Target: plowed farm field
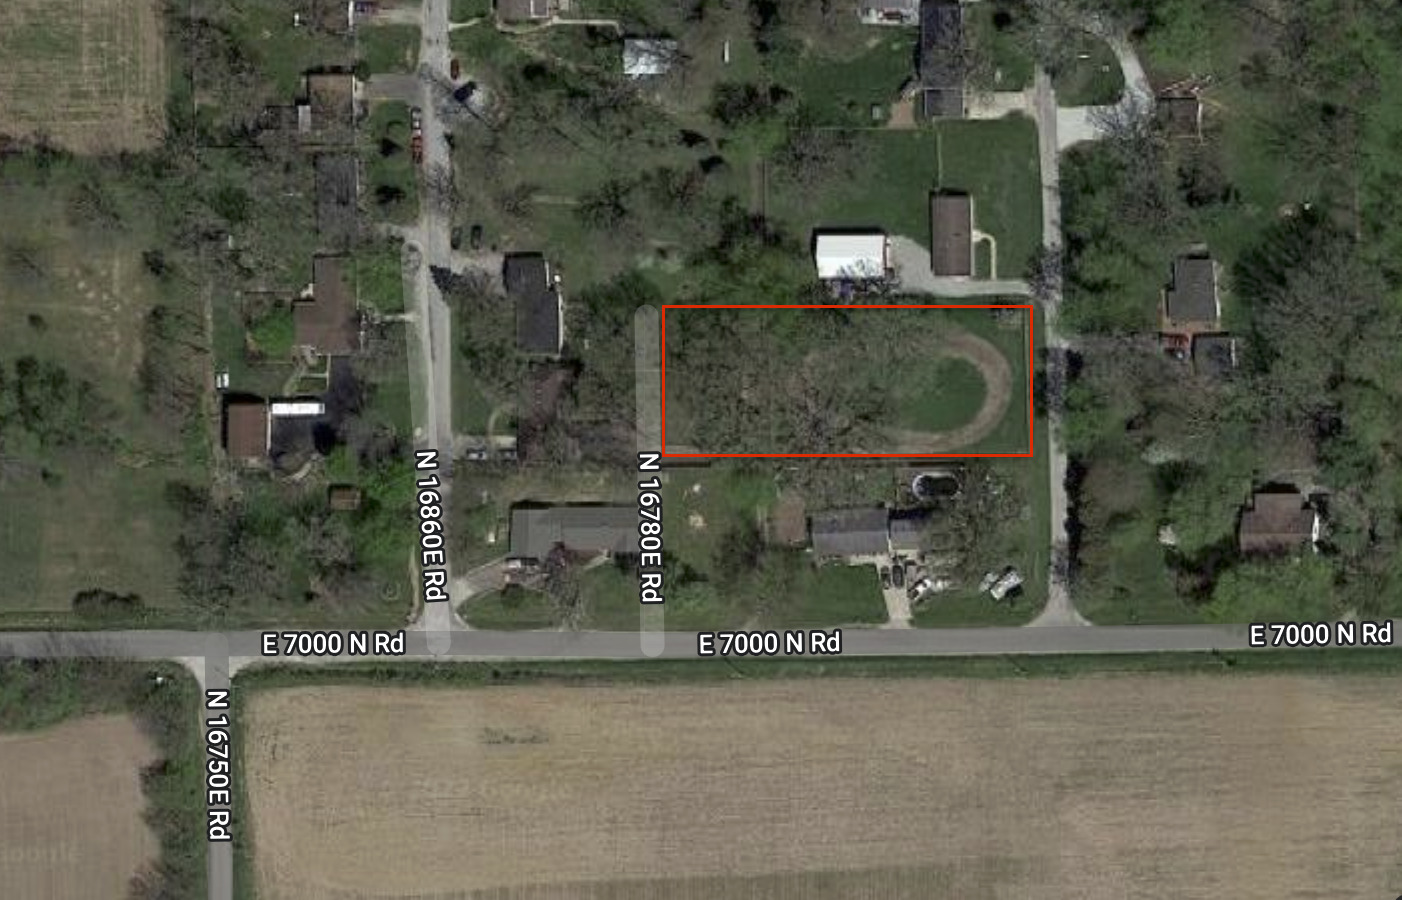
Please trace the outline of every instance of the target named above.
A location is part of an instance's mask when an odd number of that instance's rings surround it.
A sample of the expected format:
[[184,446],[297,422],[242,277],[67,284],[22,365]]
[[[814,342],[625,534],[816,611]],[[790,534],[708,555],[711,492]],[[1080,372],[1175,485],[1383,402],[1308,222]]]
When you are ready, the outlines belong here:
[[250,699],[244,724],[255,877],[261,900],[359,900],[363,898],[679,898],[683,900],[978,897],[1173,898],[1273,897],[1390,898],[1402,890],[1402,744],[1397,739],[1402,703],[1396,680],[1359,678],[1122,676],[1010,681],[853,679],[670,686],[535,686],[464,689],[313,687],[261,691]]
[[127,896],[129,881],[159,854],[159,843],[141,819],[145,803],[142,791],[141,769],[155,760],[155,750],[130,717],[103,715],[76,719],[40,731],[0,735],[0,771],[3,775],[3,800],[0,804],[0,896],[11,898],[63,898],[67,900],[108,900]]
[[86,0],[76,3],[47,0],[5,0],[0,10],[0,135],[25,138],[45,138],[60,146],[78,153],[109,153],[141,150],[156,144],[163,134],[166,87],[166,61],[161,0]]

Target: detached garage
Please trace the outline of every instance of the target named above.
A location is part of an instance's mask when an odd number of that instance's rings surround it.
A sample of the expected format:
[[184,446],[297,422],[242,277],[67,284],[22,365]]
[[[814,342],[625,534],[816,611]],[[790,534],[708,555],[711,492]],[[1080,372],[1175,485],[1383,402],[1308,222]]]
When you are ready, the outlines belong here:
[[875,280],[885,278],[889,268],[888,243],[886,235],[881,232],[849,233],[817,232],[814,241],[814,258],[819,278],[826,281],[833,280],[851,281],[862,280]]

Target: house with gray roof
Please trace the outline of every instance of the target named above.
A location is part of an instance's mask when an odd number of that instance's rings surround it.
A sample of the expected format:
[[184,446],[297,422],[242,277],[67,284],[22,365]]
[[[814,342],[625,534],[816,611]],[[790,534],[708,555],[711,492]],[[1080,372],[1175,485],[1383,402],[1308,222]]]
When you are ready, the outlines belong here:
[[815,513],[810,517],[810,531],[814,553],[822,557],[847,557],[880,555],[889,553],[888,512],[883,508],[831,510]]
[[1208,255],[1203,253],[1177,257],[1172,266],[1172,283],[1162,292],[1161,319],[1161,331],[1167,334],[1185,334],[1208,333],[1221,330],[1221,314],[1217,263]]
[[639,516],[637,507],[580,505],[537,508],[514,508],[511,514],[508,558],[512,560],[539,562],[544,560],[557,548],[580,555],[633,555],[639,552]]
[[965,74],[963,24],[963,8],[957,0],[923,0],[920,9],[920,35],[918,49],[918,79],[917,114],[924,119],[947,118],[962,118],[965,114]]

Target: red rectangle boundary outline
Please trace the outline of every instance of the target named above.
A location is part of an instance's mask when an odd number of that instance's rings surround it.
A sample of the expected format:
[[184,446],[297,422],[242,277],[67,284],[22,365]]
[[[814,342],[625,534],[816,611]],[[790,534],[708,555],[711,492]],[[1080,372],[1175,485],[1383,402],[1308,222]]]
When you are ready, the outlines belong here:
[[[1034,376],[1035,370],[1035,317],[1033,304],[886,304],[810,305],[756,304],[677,304],[661,306],[661,442],[660,455],[664,458],[861,458],[871,459],[892,458],[919,459],[950,458],[1029,458],[1034,456],[1035,440]],[[730,453],[667,453],[665,440],[666,372],[666,314],[669,309],[832,309],[843,310],[866,309],[1018,309],[1026,311],[1028,319],[1027,336],[1028,368],[1027,410],[1029,427],[1028,450],[1023,453]]]

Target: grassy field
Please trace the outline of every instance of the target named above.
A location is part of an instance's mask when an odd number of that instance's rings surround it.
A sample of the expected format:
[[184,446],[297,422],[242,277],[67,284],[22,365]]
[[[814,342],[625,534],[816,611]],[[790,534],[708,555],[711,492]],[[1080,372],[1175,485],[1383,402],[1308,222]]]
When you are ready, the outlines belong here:
[[[1376,896],[1399,877],[1396,804],[1372,786],[1395,768],[1386,726],[1402,709],[1389,679],[1278,675],[1245,678],[1137,677],[980,681],[828,679],[820,686],[786,680],[741,681],[738,672],[796,672],[785,663],[600,666],[583,663],[539,668],[559,684],[522,687],[508,667],[488,690],[328,687],[254,692],[245,703],[243,750],[253,845],[251,872],[263,900],[356,891],[403,897],[428,890],[493,891],[502,897],[565,896],[588,887],[596,897],[846,896],[875,891],[883,897],[978,896],[1035,889],[1091,899],[1167,889],[1181,898],[1288,893],[1304,888],[1347,898]],[[889,670],[977,669],[983,662],[893,660]],[[725,679],[726,684],[594,685],[633,672],[650,681]],[[416,774],[446,757],[458,761],[427,782]],[[378,785],[375,816],[364,815],[366,782]],[[828,675],[861,674],[863,666],[823,663]],[[475,813],[445,830],[441,821],[462,808]],[[1325,859],[1350,869],[1343,885]]]
[[357,58],[359,63],[368,73],[413,72],[417,66],[419,48],[421,40],[420,30],[416,26],[392,24],[373,24],[357,30]]
[[378,103],[373,106],[366,121],[361,124],[362,144],[361,154],[366,177],[365,196],[376,217],[393,223],[408,224],[418,217],[418,173],[410,152],[410,111],[407,104],[395,101]]
[[[816,126],[870,127],[882,124],[889,115],[889,108],[899,95],[902,85],[913,76],[917,31],[903,28],[877,29],[845,29],[838,47],[831,41],[818,53],[806,48],[801,52],[781,53],[770,66],[771,75],[798,97],[807,117]],[[872,106],[879,108],[879,117],[872,117]]]
[[988,70],[987,87],[997,91],[1016,91],[1032,86],[1035,66],[1034,59],[1022,48],[1022,41],[1015,33],[1015,19],[1022,14],[1018,4],[1003,2],[987,2],[969,6],[964,12],[965,32],[966,38]]
[[0,133],[15,137],[43,138],[78,153],[110,153],[139,151],[157,145],[165,133],[166,66],[164,9],[160,0],[90,0],[77,9],[35,0],[22,0],[0,6],[0,58],[6,62],[0,72]]
[[129,882],[140,873],[152,886],[149,896],[196,897],[205,892],[205,860],[202,821],[202,737],[194,727],[200,697],[197,685],[183,669],[167,664],[7,661],[0,664],[0,763],[7,776],[6,801],[0,807],[0,879],[10,896],[74,898],[78,900],[131,896]]
[[929,239],[929,192],[936,190],[966,190],[974,199],[975,228],[992,235],[998,242],[998,277],[1017,278],[1040,244],[1040,195],[1035,129],[1030,120],[1015,117],[996,121],[941,123],[927,131],[861,131],[853,134],[865,155],[856,177],[817,189],[777,172],[771,177],[767,208],[794,233],[806,237],[814,228],[877,227],[926,245]]
[[1057,93],[1057,103],[1062,106],[1105,105],[1116,102],[1124,88],[1123,73],[1111,48],[1102,40],[1087,34],[1074,49],[1072,63],[1053,74],[1053,85]]

